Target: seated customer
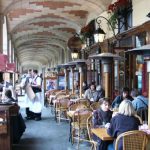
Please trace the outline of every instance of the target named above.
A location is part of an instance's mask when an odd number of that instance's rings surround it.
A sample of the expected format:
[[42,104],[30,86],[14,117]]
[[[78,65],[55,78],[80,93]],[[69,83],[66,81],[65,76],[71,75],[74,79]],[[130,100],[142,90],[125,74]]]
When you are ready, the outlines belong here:
[[125,87],[123,89],[122,95],[118,95],[114,100],[112,103],[112,108],[119,107],[120,103],[125,99],[127,99],[131,101],[134,99],[130,96],[130,92],[129,88]]
[[[107,130],[107,133],[111,136],[115,138],[117,138],[120,134],[125,132],[134,130],[138,130],[138,126],[140,125],[140,121],[136,116],[135,118],[136,113],[134,109],[131,101],[129,100],[125,100],[123,101],[122,101],[119,107],[119,111],[118,114],[111,119],[110,125]],[[117,150],[123,150],[123,146],[121,141],[119,144],[119,149]],[[112,144],[108,146],[108,150],[113,150],[114,148],[113,149],[113,144]]]
[[94,83],[93,82],[90,86],[90,88],[85,91],[84,98],[88,99],[92,102],[97,100],[97,95],[96,88]]
[[105,97],[105,92],[101,85],[98,85],[96,88],[97,95],[96,100],[97,101],[98,101],[102,98]]
[[112,111],[110,111],[109,107],[109,103],[108,99],[104,98],[103,97],[100,101],[100,108],[98,110],[94,111],[93,118],[93,123],[94,127],[106,124],[106,123],[110,122],[110,121],[112,117]]
[[[106,125],[104,124],[109,123],[112,117],[112,111],[109,110],[109,103],[108,99],[104,98],[103,98],[99,101],[101,102],[100,107],[100,109],[96,110],[93,115],[93,126],[96,127],[100,126],[101,125]],[[101,139],[94,135],[93,136],[93,140],[94,140],[98,143],[97,148],[97,150],[106,150],[107,148],[107,144],[108,146],[109,142],[105,142],[101,140]]]
[[[139,91],[138,94],[138,96],[134,97],[134,100],[132,102],[133,106],[136,111],[141,108],[148,108],[148,98],[147,98],[143,96],[141,91]],[[131,91],[131,93],[132,93],[132,92]]]
[[[16,115],[12,115],[10,118],[11,125],[12,137],[13,143],[17,143],[21,140],[20,139],[26,128],[26,126],[21,114],[18,112],[16,112]],[[5,93],[5,101],[9,103],[10,102],[18,102],[13,98],[12,99],[12,94],[11,90],[6,90]],[[16,107],[19,112],[19,105],[18,107],[17,103],[15,103],[14,106],[15,107]]]
[[5,91],[5,102],[17,102],[17,100],[15,100],[12,96],[12,94],[11,89],[10,91],[9,89]]

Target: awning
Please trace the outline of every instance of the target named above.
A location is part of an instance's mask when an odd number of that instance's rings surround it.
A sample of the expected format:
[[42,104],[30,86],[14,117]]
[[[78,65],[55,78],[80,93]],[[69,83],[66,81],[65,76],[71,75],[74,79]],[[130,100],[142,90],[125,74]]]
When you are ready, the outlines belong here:
[[8,61],[8,56],[4,54],[0,54],[0,70],[1,72],[5,72],[6,70],[6,65]]
[[16,64],[14,63],[7,63],[6,67],[6,71],[11,72],[15,72],[16,70]]

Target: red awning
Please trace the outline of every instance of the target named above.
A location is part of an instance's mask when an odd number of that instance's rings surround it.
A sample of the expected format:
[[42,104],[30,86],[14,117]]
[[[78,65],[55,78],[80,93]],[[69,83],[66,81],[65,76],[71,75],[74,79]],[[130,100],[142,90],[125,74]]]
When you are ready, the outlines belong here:
[[6,68],[7,71],[10,72],[15,72],[16,70],[16,64],[14,63],[7,63]]
[[0,54],[0,70],[1,72],[5,72],[6,70],[6,65],[8,61],[8,56],[4,54]]

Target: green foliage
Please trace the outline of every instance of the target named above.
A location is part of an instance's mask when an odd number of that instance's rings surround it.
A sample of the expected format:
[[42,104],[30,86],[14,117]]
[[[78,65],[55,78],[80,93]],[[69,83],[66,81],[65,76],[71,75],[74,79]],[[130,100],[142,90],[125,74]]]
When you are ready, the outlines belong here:
[[[110,26],[111,23],[111,26],[113,29],[114,30],[115,29],[118,22],[118,14],[119,13],[115,12],[113,13],[112,13],[109,19],[107,20],[109,20],[110,24],[108,23],[109,27]],[[111,29],[111,28],[110,28],[110,29]]]

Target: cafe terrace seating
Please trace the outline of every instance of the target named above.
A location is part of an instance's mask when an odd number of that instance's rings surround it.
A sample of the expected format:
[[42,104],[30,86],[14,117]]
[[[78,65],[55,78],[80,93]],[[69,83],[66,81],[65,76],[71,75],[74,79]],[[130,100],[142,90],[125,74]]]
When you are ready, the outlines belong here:
[[87,121],[87,125],[88,137],[90,139],[88,139],[92,146],[91,145],[91,150],[94,150],[92,149],[96,150],[97,148],[97,142],[92,139],[91,127],[92,128],[93,127],[92,124],[92,115],[88,117]]
[[88,107],[89,109],[90,105],[90,101],[87,99],[81,99],[83,98],[79,99],[75,102],[78,104],[82,104]]
[[93,111],[99,109],[100,107],[100,102],[93,102],[90,106],[90,107]]
[[[81,109],[77,111],[73,114],[71,126],[71,130],[72,140],[72,144],[74,143],[74,139],[77,139],[77,146],[78,150],[79,148],[80,141],[86,141],[88,140],[84,137],[87,135],[83,135],[87,133],[87,121],[88,117],[92,115],[92,111],[89,109]],[[82,134],[82,138],[81,136]]]
[[58,90],[60,91],[55,91],[51,94],[53,95],[50,95],[50,99],[49,97],[50,101],[51,113],[54,114],[55,114],[55,120],[56,118],[56,104],[57,100],[62,99],[64,96],[66,99],[66,92],[62,91]]
[[70,99],[77,99],[78,97],[78,95],[76,94],[70,94],[69,98],[70,96]]
[[52,104],[52,100],[56,95],[59,91],[60,93],[60,90],[54,89],[55,90],[47,91],[46,93],[46,97],[45,95],[46,99],[47,106],[51,106]]
[[129,131],[121,134],[117,137],[115,146],[115,150],[118,150],[118,145],[121,139],[123,140],[123,150],[145,150],[146,148],[147,142],[148,140],[147,135],[146,133],[142,131],[135,130],[133,131]]
[[86,109],[87,107],[87,106],[81,103],[80,104],[76,103],[74,104],[73,104],[69,107],[69,111],[74,111],[74,112],[81,109]]
[[67,118],[67,114],[69,102],[69,100],[66,96],[66,98],[63,97],[59,99],[58,98],[55,104],[55,115],[56,121],[60,123],[60,120],[62,119],[65,120],[63,119],[68,120]]

